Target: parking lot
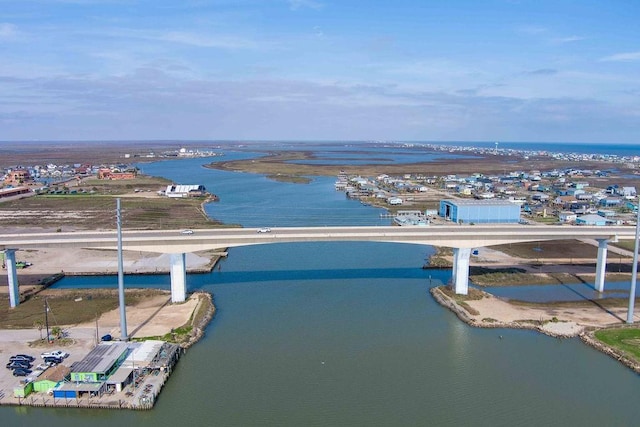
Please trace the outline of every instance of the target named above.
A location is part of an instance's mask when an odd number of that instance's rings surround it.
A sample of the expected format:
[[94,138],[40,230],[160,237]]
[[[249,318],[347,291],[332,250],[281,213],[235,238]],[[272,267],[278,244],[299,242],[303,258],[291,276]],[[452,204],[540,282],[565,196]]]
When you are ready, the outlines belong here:
[[[43,362],[41,354],[45,352],[49,352],[59,350],[69,353],[69,356],[63,360],[63,364],[69,366],[75,362],[81,360],[90,350],[94,346],[95,340],[95,330],[89,331],[78,328],[70,332],[73,336],[71,345],[63,347],[52,345],[48,345],[33,347],[29,345],[30,340],[36,341],[39,337],[37,330],[0,330],[0,361],[2,365],[0,368],[0,404],[12,404],[16,402],[13,396],[13,389],[27,378],[35,378],[38,373],[35,367]],[[25,354],[35,357],[32,369],[33,373],[26,377],[13,377],[13,370],[7,369],[6,365],[9,361],[10,357],[17,354]]]

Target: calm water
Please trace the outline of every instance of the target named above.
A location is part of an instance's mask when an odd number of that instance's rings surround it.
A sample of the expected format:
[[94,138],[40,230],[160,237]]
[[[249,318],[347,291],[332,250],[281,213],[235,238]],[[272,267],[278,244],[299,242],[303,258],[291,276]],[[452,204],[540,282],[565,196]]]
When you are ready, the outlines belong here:
[[[218,312],[202,341],[188,351],[165,387],[154,410],[147,412],[0,408],[3,425],[96,426],[128,425],[155,426],[195,425],[262,426],[521,425],[636,425],[640,416],[638,376],[611,359],[583,345],[578,339],[557,340],[529,331],[473,329],[460,322],[452,313],[433,302],[427,289],[450,279],[450,272],[420,269],[431,248],[414,245],[353,242],[349,243],[303,243],[233,248],[219,270],[206,275],[188,275],[188,290],[203,289],[213,292]],[[182,183],[203,183],[222,198],[207,211],[218,218],[247,225],[299,225],[307,213],[315,225],[340,223],[352,215],[364,224],[378,224],[378,210],[348,200],[333,190],[332,181],[317,180],[310,186],[274,183],[256,175],[205,170],[198,165],[202,160],[146,164],[144,172],[161,174]],[[267,205],[274,195],[292,197],[297,201],[284,206],[303,215],[273,215]],[[116,278],[66,279],[58,286],[115,286]],[[127,286],[168,286],[168,276],[126,277]],[[307,202],[318,197],[324,201],[308,211]],[[244,215],[247,205],[263,215]]]

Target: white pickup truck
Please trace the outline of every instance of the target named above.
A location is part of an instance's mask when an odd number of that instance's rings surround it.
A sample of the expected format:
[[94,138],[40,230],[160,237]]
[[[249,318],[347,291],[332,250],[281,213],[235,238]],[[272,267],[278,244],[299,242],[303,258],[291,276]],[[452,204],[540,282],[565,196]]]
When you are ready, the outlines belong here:
[[60,350],[53,350],[55,351],[45,352],[40,355],[43,359],[47,357],[54,357],[59,359],[63,359],[69,356],[69,355],[70,354]]

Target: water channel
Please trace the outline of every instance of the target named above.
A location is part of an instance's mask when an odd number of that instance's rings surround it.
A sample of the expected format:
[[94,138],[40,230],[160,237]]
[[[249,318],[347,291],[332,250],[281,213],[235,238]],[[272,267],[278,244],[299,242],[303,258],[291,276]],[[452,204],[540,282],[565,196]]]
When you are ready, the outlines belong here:
[[[406,244],[352,242],[280,244],[231,249],[221,268],[209,274],[187,276],[189,290],[204,289],[213,293],[218,311],[204,338],[187,352],[163,390],[154,409],[146,412],[39,408],[0,408],[3,425],[94,426],[132,425],[147,426],[206,425],[235,426],[299,426],[510,425],[528,426],[549,425],[636,425],[640,417],[638,377],[622,365],[575,340],[553,339],[531,331],[470,328],[432,300],[427,288],[448,281],[451,272],[420,269],[431,248]],[[214,171],[201,168],[202,159],[163,162],[143,166],[145,173],[165,176],[181,183],[203,183],[222,200],[207,207],[210,215],[223,221],[248,226],[379,224],[379,210],[346,199],[332,188],[333,179],[320,178],[307,185],[276,183],[258,175]],[[63,279],[59,287],[115,286],[114,277],[76,278]],[[168,276],[126,277],[126,285],[168,287]]]

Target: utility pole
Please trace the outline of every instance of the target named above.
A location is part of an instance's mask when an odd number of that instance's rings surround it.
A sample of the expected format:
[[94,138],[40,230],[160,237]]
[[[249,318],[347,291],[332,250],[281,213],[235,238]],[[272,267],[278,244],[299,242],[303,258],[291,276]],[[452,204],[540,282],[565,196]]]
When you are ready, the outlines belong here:
[[636,289],[637,273],[638,256],[640,233],[640,198],[639,196],[637,208],[637,213],[635,235],[635,240],[633,261],[630,291],[629,298],[627,318],[626,323],[631,325],[633,322],[633,318],[635,298]]
[[97,311],[95,316],[96,332],[96,347],[100,341],[98,325],[98,316]]
[[123,261],[122,246],[122,226],[121,205],[120,198],[117,198],[117,237],[118,243],[117,247],[118,267],[118,285],[119,297],[120,319],[121,341],[128,341],[127,327],[126,322],[125,300],[124,285]]
[[45,297],[44,302],[45,319],[46,331],[46,340],[48,344],[50,342],[49,333],[48,313],[49,310],[48,305],[47,299]]

